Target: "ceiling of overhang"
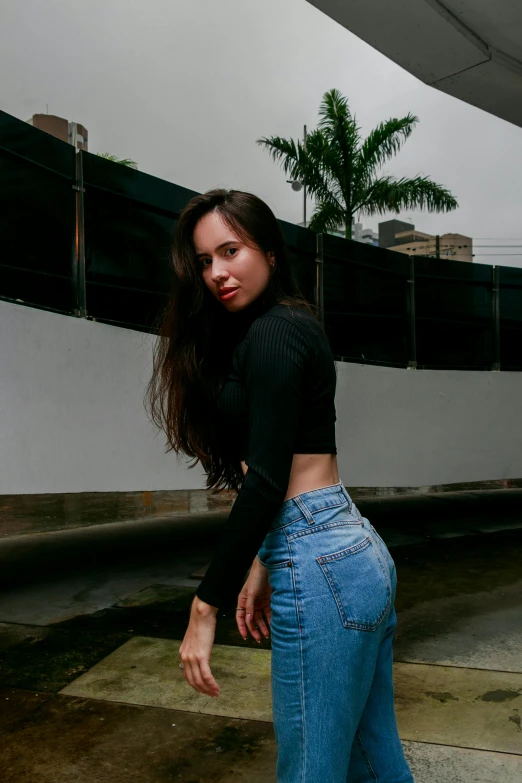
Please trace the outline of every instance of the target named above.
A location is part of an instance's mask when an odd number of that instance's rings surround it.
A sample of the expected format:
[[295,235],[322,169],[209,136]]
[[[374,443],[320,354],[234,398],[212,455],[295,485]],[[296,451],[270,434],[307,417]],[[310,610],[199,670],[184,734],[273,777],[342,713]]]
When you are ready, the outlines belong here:
[[522,127],[522,0],[389,0],[306,0],[313,5],[427,84]]

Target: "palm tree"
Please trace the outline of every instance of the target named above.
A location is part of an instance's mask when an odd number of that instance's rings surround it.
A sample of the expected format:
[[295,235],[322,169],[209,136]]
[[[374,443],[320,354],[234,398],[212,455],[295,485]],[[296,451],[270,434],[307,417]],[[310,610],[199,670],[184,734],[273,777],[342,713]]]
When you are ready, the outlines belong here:
[[137,169],[137,163],[129,158],[125,159],[118,159],[116,156],[109,153],[96,153],[98,156],[110,161],[115,162],[133,169]]
[[281,162],[284,172],[306,184],[309,193],[315,197],[316,207],[308,227],[319,234],[345,224],[345,238],[352,238],[352,218],[356,213],[370,215],[416,209],[426,209],[430,212],[453,211],[459,204],[447,189],[425,177],[399,178],[389,175],[377,176],[382,164],[398,152],[402,144],[410,135],[419,118],[409,114],[401,119],[393,118],[381,123],[363,141],[355,118],[350,111],[347,99],[335,88],[324,94],[319,111],[320,120],[317,128],[308,134],[305,143],[275,136],[258,139],[257,143],[266,147],[275,161]]

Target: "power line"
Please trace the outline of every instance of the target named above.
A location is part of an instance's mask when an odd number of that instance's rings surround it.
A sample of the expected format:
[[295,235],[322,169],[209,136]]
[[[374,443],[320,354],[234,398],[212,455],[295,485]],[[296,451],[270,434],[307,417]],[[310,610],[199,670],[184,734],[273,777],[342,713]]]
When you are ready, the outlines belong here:
[[[498,248],[505,249],[518,248],[522,248],[522,244],[510,245],[500,244],[496,245],[485,245],[475,244],[473,247],[475,248],[490,249]],[[460,249],[471,248],[473,246],[471,244],[466,244],[460,245],[449,243],[440,243],[439,247],[442,249],[443,248]],[[418,249],[431,248],[435,248],[438,246],[434,243],[429,243],[425,245],[419,246],[418,245]]]

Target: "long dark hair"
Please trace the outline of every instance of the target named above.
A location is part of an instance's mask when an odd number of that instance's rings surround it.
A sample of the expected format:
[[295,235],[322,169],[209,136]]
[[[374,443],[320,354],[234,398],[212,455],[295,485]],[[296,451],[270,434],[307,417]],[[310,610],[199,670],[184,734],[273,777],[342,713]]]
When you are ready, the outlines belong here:
[[[252,315],[275,303],[304,308],[317,317],[317,308],[304,298],[291,272],[283,234],[275,215],[266,203],[251,193],[236,190],[214,189],[191,199],[179,216],[174,239],[172,258],[175,279],[169,302],[157,325],[158,338],[154,346],[152,375],[146,390],[146,406],[154,423],[166,433],[166,452],[173,451],[195,458],[192,468],[200,461],[207,475],[206,487],[219,491],[226,488],[239,490],[243,477],[240,462],[227,448],[229,440],[221,429],[217,405],[217,397],[228,372],[233,351]],[[211,211],[217,211],[221,218],[246,244],[260,248],[263,252],[274,251],[275,265],[265,289],[255,302],[237,313],[229,312],[212,295],[203,280],[195,256],[193,232],[198,220]]]

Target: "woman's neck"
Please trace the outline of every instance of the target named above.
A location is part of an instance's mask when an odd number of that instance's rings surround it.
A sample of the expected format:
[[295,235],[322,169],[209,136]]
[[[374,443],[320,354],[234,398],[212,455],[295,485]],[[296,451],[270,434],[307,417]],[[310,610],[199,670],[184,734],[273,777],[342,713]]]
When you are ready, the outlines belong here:
[[253,321],[277,303],[275,297],[268,292],[265,292],[252,302],[240,311],[236,313],[232,314],[233,324],[238,327],[239,331],[247,330]]

